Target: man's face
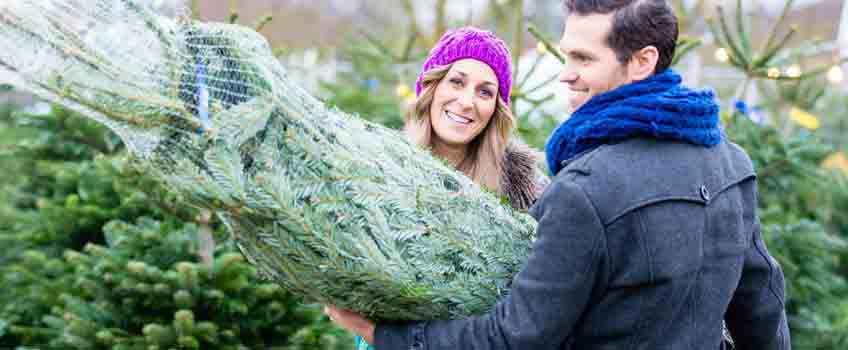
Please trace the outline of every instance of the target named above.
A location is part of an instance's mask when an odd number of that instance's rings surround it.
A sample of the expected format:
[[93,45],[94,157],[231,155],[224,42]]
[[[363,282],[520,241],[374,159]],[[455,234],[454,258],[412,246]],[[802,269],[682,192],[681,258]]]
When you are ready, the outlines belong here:
[[594,14],[585,16],[575,15],[569,15],[566,20],[565,30],[560,42],[560,49],[567,59],[560,74],[560,81],[568,85],[569,93],[569,102],[572,112],[588,101],[592,97],[611,90],[632,81],[628,74],[628,66],[619,62],[613,49],[607,45],[606,38],[611,29],[613,13],[608,14]]

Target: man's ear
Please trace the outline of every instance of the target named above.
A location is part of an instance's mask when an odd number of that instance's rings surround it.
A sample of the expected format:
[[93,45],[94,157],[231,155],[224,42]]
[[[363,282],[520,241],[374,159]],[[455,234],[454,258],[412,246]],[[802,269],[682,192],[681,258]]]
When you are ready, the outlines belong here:
[[659,57],[658,49],[654,45],[650,45],[634,52],[634,53],[631,59],[631,79],[634,81],[644,80],[654,73]]

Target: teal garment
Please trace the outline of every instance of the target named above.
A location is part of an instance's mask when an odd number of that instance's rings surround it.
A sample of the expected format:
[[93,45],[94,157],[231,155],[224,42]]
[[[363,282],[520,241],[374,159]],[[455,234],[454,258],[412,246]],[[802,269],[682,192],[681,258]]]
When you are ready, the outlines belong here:
[[375,350],[375,346],[371,345],[364,341],[364,339],[358,336],[354,339],[356,340],[356,345],[355,350]]

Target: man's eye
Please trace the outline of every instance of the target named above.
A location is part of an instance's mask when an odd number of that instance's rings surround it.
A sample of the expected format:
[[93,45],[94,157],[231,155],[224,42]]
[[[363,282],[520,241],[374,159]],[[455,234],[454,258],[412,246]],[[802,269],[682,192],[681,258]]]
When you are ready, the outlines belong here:
[[589,56],[585,54],[577,52],[571,52],[568,56],[571,60],[579,62],[587,62],[591,60]]

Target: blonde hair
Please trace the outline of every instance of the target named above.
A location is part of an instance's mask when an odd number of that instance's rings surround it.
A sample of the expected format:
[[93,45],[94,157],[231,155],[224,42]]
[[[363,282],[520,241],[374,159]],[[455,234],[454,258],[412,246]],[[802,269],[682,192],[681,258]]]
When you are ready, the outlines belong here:
[[[489,189],[501,192],[501,177],[503,173],[504,161],[507,145],[515,127],[515,120],[510,108],[497,93],[496,107],[488,124],[470,143],[465,157],[456,167],[476,183]],[[430,118],[430,107],[434,98],[436,87],[447,74],[453,64],[449,64],[434,68],[424,73],[422,79],[422,91],[419,97],[406,116],[406,121],[404,130],[410,139],[415,143],[432,149],[433,145],[434,132]]]

